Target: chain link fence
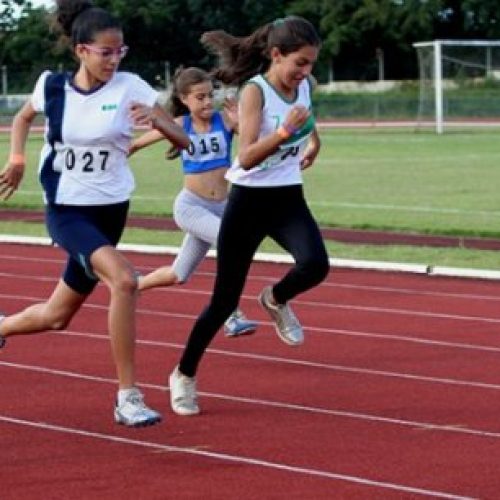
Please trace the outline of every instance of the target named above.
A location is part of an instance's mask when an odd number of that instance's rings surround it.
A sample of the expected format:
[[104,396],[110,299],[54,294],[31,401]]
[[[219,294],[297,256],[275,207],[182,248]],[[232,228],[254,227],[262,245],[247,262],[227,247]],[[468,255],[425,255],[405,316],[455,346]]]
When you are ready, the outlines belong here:
[[[343,91],[316,91],[313,96],[314,113],[319,121],[365,121],[371,123],[390,121],[417,121],[419,109],[419,94],[417,82],[405,82],[404,84],[392,86],[391,90],[379,91],[362,90],[364,84],[358,83],[357,88],[361,90],[347,92]],[[498,88],[476,86],[473,91],[465,87],[449,92],[445,95],[444,105],[450,119],[455,120],[484,121],[500,121],[500,102],[498,98]],[[15,113],[27,99],[40,73],[47,68],[33,64],[29,67],[1,68],[2,93],[0,91],[0,125],[9,125]],[[155,88],[165,90],[171,82],[171,69],[168,62],[134,63],[130,61],[123,61],[121,70],[137,73]],[[74,69],[60,65],[54,68],[48,68],[57,71],[65,70],[70,71]],[[40,117],[40,123],[44,120]]]

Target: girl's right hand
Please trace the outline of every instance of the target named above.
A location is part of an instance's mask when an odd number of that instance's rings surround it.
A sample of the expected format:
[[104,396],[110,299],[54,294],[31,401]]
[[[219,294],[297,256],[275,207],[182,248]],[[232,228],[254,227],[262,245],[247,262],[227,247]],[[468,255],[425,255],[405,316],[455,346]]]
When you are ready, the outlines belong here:
[[137,146],[134,142],[132,142],[129,147],[127,154],[127,157],[129,157],[133,155],[139,148]]
[[226,117],[228,121],[228,125],[230,126],[232,130],[238,130],[239,119],[238,114],[238,101],[233,97],[228,97],[224,99],[223,105],[223,109]]
[[153,128],[156,119],[155,114],[153,108],[144,104],[133,102],[130,106],[129,114],[135,126],[145,125]]
[[289,130],[297,130],[301,128],[310,116],[310,111],[306,107],[301,105],[297,105],[292,108],[288,114],[283,124],[284,127]]
[[4,168],[0,173],[0,199],[7,200],[11,197],[13,193],[17,190],[20,184],[24,174],[25,165],[21,164],[13,164],[8,162]]

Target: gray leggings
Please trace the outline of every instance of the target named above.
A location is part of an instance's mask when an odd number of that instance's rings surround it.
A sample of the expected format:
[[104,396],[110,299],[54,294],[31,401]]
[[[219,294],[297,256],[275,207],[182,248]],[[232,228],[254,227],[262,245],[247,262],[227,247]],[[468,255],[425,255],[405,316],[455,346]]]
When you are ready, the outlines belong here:
[[179,252],[172,266],[174,272],[180,282],[186,282],[194,271],[204,258],[210,248],[216,246],[222,215],[228,200],[218,201],[208,200],[199,196],[184,188],[177,196],[174,203],[174,219],[177,225],[186,233]]

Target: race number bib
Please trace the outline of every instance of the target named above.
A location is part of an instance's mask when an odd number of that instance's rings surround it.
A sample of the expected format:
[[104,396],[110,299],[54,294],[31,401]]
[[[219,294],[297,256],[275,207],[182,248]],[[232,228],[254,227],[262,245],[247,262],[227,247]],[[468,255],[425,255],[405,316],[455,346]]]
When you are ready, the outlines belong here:
[[104,174],[113,168],[116,158],[116,152],[113,153],[105,147],[100,146],[92,147],[84,147],[61,145],[56,145],[56,156],[54,160],[54,170],[61,173],[65,171],[75,175],[90,176],[98,176]]
[[183,159],[199,162],[203,162],[225,158],[227,154],[227,145],[223,133],[219,131],[202,134],[194,134],[190,135],[190,144],[183,152]]

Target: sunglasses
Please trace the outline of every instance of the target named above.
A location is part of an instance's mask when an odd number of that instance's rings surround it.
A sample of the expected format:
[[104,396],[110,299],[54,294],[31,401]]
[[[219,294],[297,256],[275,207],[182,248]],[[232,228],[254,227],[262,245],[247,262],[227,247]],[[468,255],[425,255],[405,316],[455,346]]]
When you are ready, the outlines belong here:
[[96,47],[92,45],[86,44],[82,44],[87,50],[96,54],[105,59],[113,58],[111,57],[116,56],[122,60],[126,55],[128,53],[129,47],[125,45],[123,45],[116,49],[104,47]]

